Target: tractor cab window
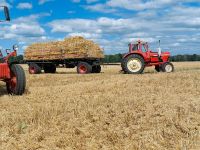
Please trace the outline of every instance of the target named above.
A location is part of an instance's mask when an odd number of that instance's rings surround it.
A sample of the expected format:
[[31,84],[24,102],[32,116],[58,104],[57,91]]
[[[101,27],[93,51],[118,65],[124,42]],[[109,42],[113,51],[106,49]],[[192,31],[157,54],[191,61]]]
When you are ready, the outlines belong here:
[[132,49],[133,51],[137,51],[139,49],[138,45],[139,46],[138,44],[134,44]]
[[147,50],[145,44],[143,44],[142,47],[142,52],[147,52]]

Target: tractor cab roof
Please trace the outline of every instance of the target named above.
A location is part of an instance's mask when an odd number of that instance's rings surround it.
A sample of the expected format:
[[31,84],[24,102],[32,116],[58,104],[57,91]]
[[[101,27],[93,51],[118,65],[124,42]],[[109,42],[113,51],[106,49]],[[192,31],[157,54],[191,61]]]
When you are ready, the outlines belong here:
[[149,43],[139,40],[131,43],[129,44],[147,44]]

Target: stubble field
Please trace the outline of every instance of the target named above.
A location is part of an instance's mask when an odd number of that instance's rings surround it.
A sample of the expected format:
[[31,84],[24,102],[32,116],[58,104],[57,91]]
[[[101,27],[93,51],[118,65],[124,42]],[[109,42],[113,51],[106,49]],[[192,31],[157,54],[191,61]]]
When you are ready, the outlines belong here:
[[0,149],[5,150],[65,150],[78,149],[82,150],[89,149],[114,149],[118,150],[151,149],[181,149],[185,150],[190,149],[200,149],[200,62],[186,62],[184,63],[175,63],[176,72],[169,74],[155,72],[153,68],[146,69],[144,74],[140,75],[128,75],[120,73],[120,66],[104,66],[101,74],[77,75],[74,69],[58,69],[56,74],[51,74],[29,75],[27,71],[27,66],[22,66],[25,68],[27,77],[27,89],[25,95],[20,97],[14,96],[8,96],[5,91],[4,83],[0,82]]

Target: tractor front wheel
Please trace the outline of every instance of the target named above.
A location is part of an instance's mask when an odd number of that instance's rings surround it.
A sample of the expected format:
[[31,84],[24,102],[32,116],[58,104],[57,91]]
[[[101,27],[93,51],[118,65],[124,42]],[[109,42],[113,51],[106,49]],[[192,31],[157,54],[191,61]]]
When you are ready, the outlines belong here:
[[124,58],[125,59],[121,62],[124,64],[121,65],[124,72],[130,74],[139,74],[143,73],[145,66],[144,60],[142,56],[141,58],[141,56],[136,54],[133,54],[129,56]]
[[26,84],[26,80],[25,73],[23,69],[20,65],[12,65],[10,69],[11,71],[11,78],[10,80],[6,82],[7,91],[9,94],[18,95],[22,95],[25,91]]
[[174,72],[174,65],[172,63],[168,62],[167,62],[163,64],[162,67],[162,71],[168,73]]

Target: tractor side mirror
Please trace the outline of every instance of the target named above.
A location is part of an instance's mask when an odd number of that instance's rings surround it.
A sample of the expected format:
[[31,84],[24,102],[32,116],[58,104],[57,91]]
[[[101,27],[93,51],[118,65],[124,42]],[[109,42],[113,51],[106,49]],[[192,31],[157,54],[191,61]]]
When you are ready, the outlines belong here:
[[9,10],[7,6],[4,6],[4,12],[6,19],[6,21],[10,21],[10,17]]

